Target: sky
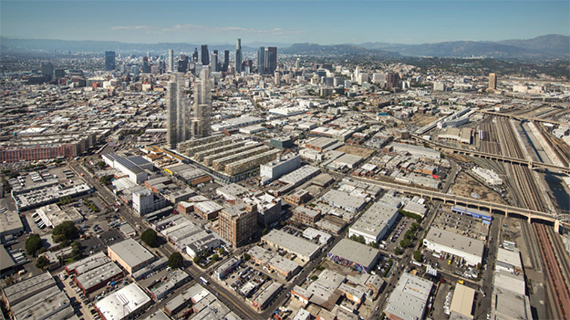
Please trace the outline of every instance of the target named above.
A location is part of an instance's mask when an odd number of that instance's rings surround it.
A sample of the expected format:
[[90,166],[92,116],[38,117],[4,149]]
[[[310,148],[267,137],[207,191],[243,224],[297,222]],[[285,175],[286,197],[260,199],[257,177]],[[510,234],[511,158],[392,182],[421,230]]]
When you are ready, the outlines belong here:
[[570,35],[570,1],[460,1],[302,1],[150,1],[24,1],[0,0],[0,33],[1,37],[27,39],[90,40],[117,41],[135,43],[177,42],[219,44],[235,43],[235,38],[241,38],[244,45],[256,43],[280,43],[287,44],[308,42],[322,44],[381,42],[414,44],[461,40],[492,41],[511,39],[527,39],[547,34]]

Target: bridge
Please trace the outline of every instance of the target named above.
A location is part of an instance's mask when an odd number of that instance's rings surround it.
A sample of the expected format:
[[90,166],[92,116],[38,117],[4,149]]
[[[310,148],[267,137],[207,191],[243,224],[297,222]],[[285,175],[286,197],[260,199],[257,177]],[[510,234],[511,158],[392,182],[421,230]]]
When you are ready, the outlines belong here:
[[494,154],[448,146],[428,140],[416,135],[412,135],[412,137],[419,141],[431,146],[439,151],[445,151],[468,156],[509,163],[515,165],[520,165],[529,167],[531,169],[537,168],[542,169],[546,169],[557,172],[568,174],[570,174],[570,168],[568,167],[554,165],[541,162],[517,158]]
[[526,117],[518,115],[508,114],[497,112],[483,110],[479,110],[479,112],[486,114],[503,117],[505,117],[521,121],[524,120],[548,123],[562,125],[567,125],[567,123],[562,123],[562,122],[544,119],[539,118],[535,117]]
[[454,195],[444,193],[395,183],[356,177],[350,177],[352,179],[371,184],[375,184],[385,188],[392,188],[400,192],[419,196],[423,198],[428,198],[433,201],[440,201],[446,204],[450,204],[462,206],[469,208],[474,208],[492,213],[503,214],[507,217],[510,215],[521,216],[525,217],[529,223],[533,222],[545,222],[553,224],[556,231],[559,232],[560,224],[566,228],[570,227],[570,215],[561,215],[545,212],[533,211],[529,209],[522,208],[496,203]]

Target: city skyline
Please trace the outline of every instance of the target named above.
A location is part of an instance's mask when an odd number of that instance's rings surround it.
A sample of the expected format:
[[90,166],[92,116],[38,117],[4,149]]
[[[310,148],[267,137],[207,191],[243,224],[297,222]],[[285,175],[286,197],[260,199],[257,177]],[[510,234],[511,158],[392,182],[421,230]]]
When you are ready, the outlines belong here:
[[[221,2],[215,15],[188,15],[188,12],[202,12],[210,5],[198,2],[166,2],[154,3],[144,2],[134,7],[130,1],[113,3],[113,11],[130,13],[123,15],[108,15],[108,2],[60,2],[54,1],[38,2],[31,6],[29,2],[8,1],[2,3],[1,22],[2,36],[10,38],[35,39],[117,41],[130,43],[205,42],[213,45],[231,43],[237,38],[244,38],[244,45],[266,42],[289,44],[303,42],[326,44],[378,42],[413,44],[466,40],[481,41],[494,41],[512,39],[526,39],[547,34],[568,34],[570,3],[561,1],[540,1],[518,2],[511,1],[479,2],[410,1],[398,2],[361,2],[357,1],[324,3],[319,1],[303,3],[292,1],[278,1],[266,3]],[[50,22],[52,17],[60,15],[67,17],[56,24]],[[168,10],[173,5],[177,7],[176,11]]]

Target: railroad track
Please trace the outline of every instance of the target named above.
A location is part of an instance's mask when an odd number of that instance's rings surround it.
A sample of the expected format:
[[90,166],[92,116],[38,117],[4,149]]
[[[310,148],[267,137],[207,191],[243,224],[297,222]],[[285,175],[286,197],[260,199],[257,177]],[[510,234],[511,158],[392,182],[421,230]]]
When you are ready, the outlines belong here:
[[560,269],[565,281],[566,288],[570,293],[570,264],[568,255],[563,245],[559,235],[557,235],[553,228],[546,228],[551,243],[555,252]]
[[570,148],[563,142],[553,136],[546,130],[542,124],[536,124],[540,132],[555,153],[562,162],[563,165],[568,166],[570,163]]
[[533,226],[539,242],[543,257],[544,264],[547,271],[547,275],[550,281],[550,287],[554,296],[553,299],[555,303],[552,311],[558,313],[559,317],[552,314],[553,318],[562,319],[570,319],[570,294],[566,285],[564,277],[556,255],[547,231],[547,226],[540,224],[533,224]]

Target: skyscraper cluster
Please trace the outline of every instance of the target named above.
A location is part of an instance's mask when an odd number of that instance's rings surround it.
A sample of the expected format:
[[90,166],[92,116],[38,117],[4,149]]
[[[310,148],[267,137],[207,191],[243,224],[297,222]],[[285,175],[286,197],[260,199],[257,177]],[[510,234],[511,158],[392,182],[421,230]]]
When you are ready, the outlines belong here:
[[258,72],[260,74],[270,74],[274,73],[277,68],[277,47],[270,47],[266,48],[264,47],[260,47],[257,54]]

